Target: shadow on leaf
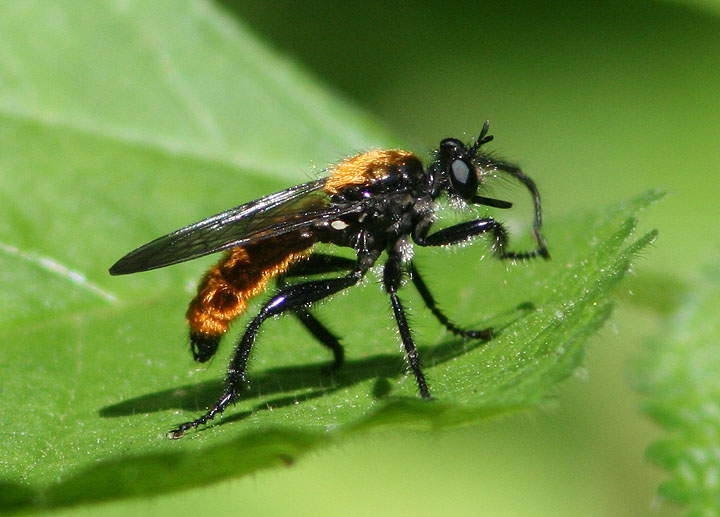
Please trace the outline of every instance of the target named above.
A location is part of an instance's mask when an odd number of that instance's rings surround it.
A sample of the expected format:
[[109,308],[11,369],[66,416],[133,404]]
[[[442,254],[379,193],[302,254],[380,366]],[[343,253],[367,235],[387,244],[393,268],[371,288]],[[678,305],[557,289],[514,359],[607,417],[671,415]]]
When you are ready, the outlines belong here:
[[[371,391],[374,398],[383,400],[392,393],[392,385],[388,380],[404,376],[408,372],[401,354],[384,354],[361,359],[348,360],[339,371],[330,374],[325,366],[314,364],[298,365],[271,369],[252,373],[238,400],[261,400],[253,409],[226,416],[218,425],[245,419],[256,411],[276,409],[312,400],[367,380],[377,379]],[[213,405],[225,387],[224,380],[218,379],[147,394],[102,408],[99,412],[100,416],[106,418],[118,417],[180,409],[191,412],[200,412]],[[487,342],[479,340],[465,341],[454,337],[435,346],[417,348],[426,369],[444,363],[480,347]],[[502,325],[494,328],[497,337],[510,326],[517,323],[535,307],[529,303],[524,303],[515,308],[516,317]]]

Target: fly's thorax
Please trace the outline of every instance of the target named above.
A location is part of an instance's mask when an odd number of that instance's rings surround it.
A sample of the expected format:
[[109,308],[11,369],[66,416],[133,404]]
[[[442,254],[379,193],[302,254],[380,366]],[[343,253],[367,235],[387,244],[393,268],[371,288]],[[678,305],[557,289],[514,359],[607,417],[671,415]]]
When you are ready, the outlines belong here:
[[332,196],[339,194],[354,197],[358,193],[387,192],[397,188],[408,188],[419,182],[423,182],[424,172],[422,163],[418,157],[411,152],[399,150],[375,150],[348,158],[332,169],[324,185],[323,190]]

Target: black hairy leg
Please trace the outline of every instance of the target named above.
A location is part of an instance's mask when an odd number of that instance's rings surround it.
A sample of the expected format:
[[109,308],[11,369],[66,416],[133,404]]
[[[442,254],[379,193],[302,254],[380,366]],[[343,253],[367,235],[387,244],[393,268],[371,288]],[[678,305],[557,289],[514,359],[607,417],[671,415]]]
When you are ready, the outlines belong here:
[[421,296],[424,302],[433,315],[452,333],[463,337],[488,341],[493,337],[493,332],[492,328],[488,328],[480,330],[475,330],[465,329],[454,324],[437,306],[435,299],[422,278],[414,263],[411,261],[411,274],[413,283]]
[[390,257],[385,264],[383,272],[383,280],[385,289],[390,298],[393,311],[409,365],[416,379],[420,394],[423,398],[427,399],[431,398],[430,392],[424,375],[421,369],[420,364],[419,355],[414,343],[403,305],[397,293],[402,277],[402,265],[400,257],[398,253],[390,253]]
[[419,246],[444,246],[462,242],[479,235],[490,232],[493,236],[493,250],[497,258],[507,260],[522,260],[534,258],[540,256],[548,260],[549,255],[542,241],[538,241],[538,247],[534,250],[523,252],[514,252],[506,250],[508,240],[507,233],[502,224],[491,218],[483,218],[457,224],[440,230],[427,236],[429,225],[418,225],[413,234],[413,239]]
[[363,269],[357,269],[343,277],[310,281],[289,286],[282,289],[266,304],[249,324],[237,347],[227,372],[226,382],[227,386],[225,392],[209,411],[195,420],[183,423],[168,433],[169,438],[176,439],[182,437],[187,430],[205,424],[224,411],[227,407],[237,396],[245,379],[245,375],[249,356],[261,326],[268,318],[292,311],[318,301],[335,293],[358,283],[367,271]]
[[344,363],[344,349],[340,342],[339,338],[333,333],[321,322],[311,314],[309,310],[300,308],[293,311],[299,320],[316,339],[333,353],[333,362],[328,369],[335,371],[341,368]]
[[[293,265],[278,281],[278,285],[282,288],[287,286],[285,279],[289,277],[302,277],[341,271],[351,270],[357,265],[356,261],[348,258],[316,253],[312,255],[306,260]],[[331,351],[334,359],[329,369],[336,372],[344,363],[344,350],[339,338],[331,331],[306,308],[301,307],[294,310],[294,314],[303,325],[320,343]]]
[[329,273],[350,271],[357,266],[357,260],[328,254],[314,253],[306,259],[292,265],[283,275],[278,278],[281,283],[284,278],[295,277],[302,277]]

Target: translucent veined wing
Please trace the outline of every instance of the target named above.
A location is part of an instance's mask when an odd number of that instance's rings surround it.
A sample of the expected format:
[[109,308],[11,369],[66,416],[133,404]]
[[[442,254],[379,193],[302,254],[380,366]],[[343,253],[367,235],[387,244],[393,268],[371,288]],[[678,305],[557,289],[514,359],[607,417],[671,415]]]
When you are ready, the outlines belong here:
[[327,180],[321,179],[283,190],[225,211],[161,237],[146,244],[129,253],[112,266],[109,274],[118,275],[150,270],[186,261],[216,252],[257,241],[272,236],[278,236],[311,225],[321,217],[336,216],[353,211],[353,207],[337,207],[329,204],[329,197],[321,188]]

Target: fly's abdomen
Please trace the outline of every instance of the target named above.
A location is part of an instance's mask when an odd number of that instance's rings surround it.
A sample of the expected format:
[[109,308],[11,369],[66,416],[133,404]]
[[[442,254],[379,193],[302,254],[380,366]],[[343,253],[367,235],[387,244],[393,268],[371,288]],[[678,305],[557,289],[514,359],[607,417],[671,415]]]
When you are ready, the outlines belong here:
[[245,246],[234,248],[225,253],[220,261],[205,273],[198,287],[198,292],[190,304],[186,316],[190,331],[191,345],[194,358],[201,362],[207,361],[215,352],[221,338],[228,329],[231,322],[246,310],[248,300],[266,290],[268,282],[278,275],[282,274],[294,263],[307,257],[312,242],[294,237],[283,236],[282,238],[270,238]]

